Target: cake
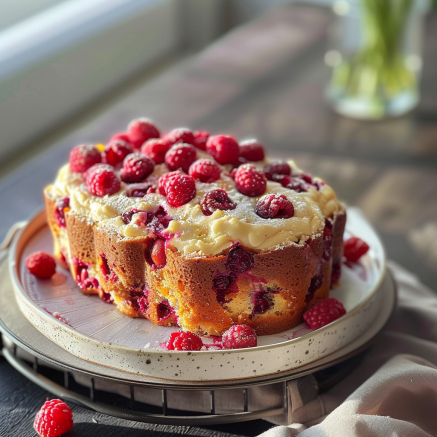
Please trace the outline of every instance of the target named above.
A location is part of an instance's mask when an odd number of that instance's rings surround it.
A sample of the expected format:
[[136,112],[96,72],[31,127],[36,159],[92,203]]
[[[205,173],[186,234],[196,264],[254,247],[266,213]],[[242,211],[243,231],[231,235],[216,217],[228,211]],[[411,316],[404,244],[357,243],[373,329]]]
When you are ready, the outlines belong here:
[[160,326],[176,326],[201,336],[218,336],[235,324],[249,325],[259,335],[278,333],[302,323],[302,314],[314,304],[328,297],[330,288],[339,282],[346,212],[330,186],[299,169],[293,161],[273,161],[265,157],[263,148],[255,139],[239,143],[232,137],[191,131],[182,127],[163,135],[149,119],[137,119],[130,123],[126,132],[115,134],[106,145],[79,145],[71,151],[70,162],[61,167],[55,182],[44,190],[48,222],[54,238],[54,253],[59,263],[67,268],[84,294],[98,294],[105,302],[115,304],[120,312],[130,317],[143,317]]

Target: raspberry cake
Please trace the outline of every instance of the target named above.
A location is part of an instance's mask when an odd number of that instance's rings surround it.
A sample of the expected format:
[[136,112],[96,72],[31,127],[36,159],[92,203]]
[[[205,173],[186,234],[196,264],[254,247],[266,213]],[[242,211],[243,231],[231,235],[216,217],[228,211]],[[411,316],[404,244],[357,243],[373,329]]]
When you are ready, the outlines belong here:
[[176,326],[202,336],[220,335],[234,325],[248,325],[259,335],[278,333],[301,323],[303,313],[314,304],[328,297],[330,288],[339,281],[346,213],[331,188],[321,180],[301,171],[292,161],[272,161],[266,158],[263,147],[254,140],[239,143],[232,137],[191,131],[182,127],[162,135],[150,120],[138,119],[130,123],[126,132],[115,134],[106,145],[80,145],[71,150],[70,162],[62,167],[54,183],[45,189],[46,210],[54,241],[55,255],[60,263],[69,268],[79,287],[86,294],[98,294],[105,302],[114,303],[126,316],[147,318],[157,325]]

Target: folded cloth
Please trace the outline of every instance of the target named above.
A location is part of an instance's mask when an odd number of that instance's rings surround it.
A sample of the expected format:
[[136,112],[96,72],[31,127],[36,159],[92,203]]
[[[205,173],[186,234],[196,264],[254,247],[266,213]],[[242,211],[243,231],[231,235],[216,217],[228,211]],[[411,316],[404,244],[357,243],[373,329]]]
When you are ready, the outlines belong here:
[[413,275],[391,261],[388,266],[393,274],[398,287],[398,305],[384,332],[379,336],[371,350],[353,372],[329,391],[317,397],[291,414],[291,420],[305,419],[287,426],[278,426],[262,434],[263,437],[342,437],[374,437],[379,436],[414,437],[437,436],[437,294],[426,287]]

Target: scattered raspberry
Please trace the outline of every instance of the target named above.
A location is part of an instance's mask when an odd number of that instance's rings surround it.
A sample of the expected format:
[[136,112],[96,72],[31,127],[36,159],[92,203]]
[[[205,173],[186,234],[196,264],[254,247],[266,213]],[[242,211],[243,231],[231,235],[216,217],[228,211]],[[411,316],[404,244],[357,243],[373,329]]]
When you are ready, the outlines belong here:
[[43,279],[48,279],[56,273],[56,262],[52,256],[44,252],[35,252],[27,257],[25,263],[26,267],[29,269],[30,273],[38,278]]
[[159,239],[156,239],[153,245],[151,253],[151,258],[154,264],[159,268],[165,266],[166,262],[165,244],[165,240],[161,238],[157,238]]
[[58,199],[56,202],[55,214],[55,218],[57,222],[60,227],[64,228],[66,227],[65,212],[69,210],[70,208],[69,209],[70,197],[66,197],[62,199]]
[[238,274],[243,273],[250,269],[254,264],[254,255],[241,247],[242,246],[237,245],[230,249],[228,253],[227,258],[225,265],[228,268],[233,272]]
[[190,332],[178,331],[180,332],[174,332],[170,334],[170,337],[166,344],[167,350],[195,351],[199,351],[203,347],[203,343],[200,337]]
[[165,155],[170,148],[170,146],[166,144],[160,139],[151,139],[146,141],[141,148],[141,153],[142,153],[150,157],[156,164],[160,164],[165,162]]
[[215,181],[219,179],[221,174],[221,170],[219,166],[211,160],[207,159],[199,159],[191,164],[189,168],[188,173],[196,179],[200,180],[202,182],[206,183],[210,183]]
[[102,164],[96,164],[87,171],[86,176],[86,184],[90,193],[100,197],[107,195],[111,195],[119,191],[121,185],[119,180],[115,173],[110,165]]
[[166,188],[167,184],[171,179],[175,177],[178,178],[182,173],[178,171],[174,171],[176,172],[171,172],[163,174],[159,179],[158,182],[158,191],[161,195],[165,196],[166,194]]
[[225,349],[238,349],[252,347],[257,347],[257,336],[254,330],[250,327],[246,325],[234,325],[225,332],[222,337],[222,344]]
[[289,164],[284,161],[275,161],[268,164],[264,167],[264,172],[268,180],[273,180],[273,175],[285,175],[290,176],[291,172],[291,168]]
[[346,313],[346,312],[341,302],[334,298],[328,298],[321,301],[316,304],[304,313],[303,317],[309,329],[318,329],[328,324],[337,319]]
[[126,192],[126,196],[129,197],[142,197],[151,192],[151,189],[153,193],[154,192],[154,188],[152,184],[148,182],[145,182],[141,183],[137,183],[131,184],[127,187]]
[[166,145],[171,146],[175,144],[182,143],[193,145],[194,143],[194,136],[190,129],[184,128],[177,128],[163,135],[162,138],[163,141]]
[[243,194],[250,197],[255,197],[264,194],[267,184],[267,180],[262,170],[258,170],[254,165],[246,164],[239,167],[236,171],[234,177],[235,183],[238,191]]
[[125,132],[120,132],[115,134],[110,138],[109,142],[113,140],[120,140],[124,141],[130,145],[130,140],[129,135]]
[[130,122],[127,129],[130,141],[133,146],[134,150],[139,150],[144,143],[148,140],[152,138],[160,138],[160,133],[159,131],[152,121],[146,118],[139,118],[141,119],[136,119]]
[[95,164],[100,163],[102,159],[101,154],[94,146],[90,144],[80,145],[73,148],[70,153],[70,168],[71,172],[83,173]]
[[230,136],[220,135],[210,136],[207,141],[206,146],[206,151],[213,156],[214,159],[220,164],[231,164],[237,160],[240,154],[239,146],[236,140]]
[[132,153],[130,145],[126,142],[117,138],[116,140],[111,140],[105,147],[103,154],[104,162],[116,168],[121,166],[124,160],[128,155]]
[[197,148],[204,151],[206,150],[206,143],[210,135],[208,132],[204,131],[195,131],[194,134],[194,141],[193,145]]
[[181,169],[185,172],[188,172],[190,165],[197,159],[197,155],[195,147],[189,144],[177,144],[168,151],[165,156],[165,162],[170,171]]
[[57,437],[69,431],[73,426],[73,414],[70,408],[61,400],[57,399],[47,400],[36,415],[34,423],[34,428],[39,435],[45,437]]
[[344,255],[348,261],[354,262],[356,263],[363,255],[367,253],[369,249],[369,245],[359,238],[355,237],[350,237],[344,244]]
[[236,208],[237,204],[230,199],[226,191],[222,189],[217,189],[206,193],[200,203],[202,211],[205,216],[211,216],[215,210],[232,210]]
[[284,219],[293,217],[294,213],[294,207],[292,203],[286,196],[278,194],[271,194],[263,196],[259,199],[256,205],[256,214],[261,217],[265,219],[280,218]]
[[179,176],[175,176],[168,179],[165,185],[165,189],[167,201],[171,206],[176,207],[182,206],[192,200],[196,195],[196,188],[195,181],[193,177],[188,175],[179,174]]
[[265,159],[265,155],[263,146],[255,140],[251,139],[252,140],[247,140],[240,143],[240,154],[245,160],[250,161],[256,162],[257,161],[261,161]]
[[154,163],[152,159],[147,156],[137,152],[130,154],[124,159],[123,168],[120,175],[123,182],[130,183],[139,182],[144,179],[152,173],[154,169]]

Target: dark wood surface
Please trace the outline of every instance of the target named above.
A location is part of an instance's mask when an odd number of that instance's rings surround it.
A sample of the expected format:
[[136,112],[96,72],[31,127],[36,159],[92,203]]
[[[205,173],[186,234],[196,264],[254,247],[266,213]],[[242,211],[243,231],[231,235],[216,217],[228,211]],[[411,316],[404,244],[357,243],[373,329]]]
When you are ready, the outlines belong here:
[[[325,105],[323,93],[330,74],[323,61],[331,15],[326,9],[313,7],[293,6],[270,11],[258,20],[232,32],[203,52],[185,61],[111,107],[101,116],[18,170],[0,181],[0,198],[1,210],[0,235],[4,235],[12,224],[26,218],[43,207],[42,188],[54,178],[57,168],[65,161],[72,146],[85,142],[105,142],[113,132],[123,130],[131,118],[146,116],[153,118],[163,130],[179,126],[208,130],[214,133],[230,133],[240,138],[257,136],[277,157],[293,157],[302,168],[327,180],[346,203],[360,206],[382,237],[389,256],[417,274],[427,284],[437,292],[437,146],[437,17],[427,17],[422,86],[422,101],[414,112],[398,119],[379,122],[359,122],[337,116]],[[272,426],[263,421],[205,428],[159,426],[133,423],[92,413],[79,407],[74,407],[76,425],[68,436],[128,436],[145,435],[144,429],[155,436],[182,434],[201,436],[238,435],[257,435]],[[32,421],[35,413],[48,394],[25,379],[0,358],[0,435],[33,436]]]

